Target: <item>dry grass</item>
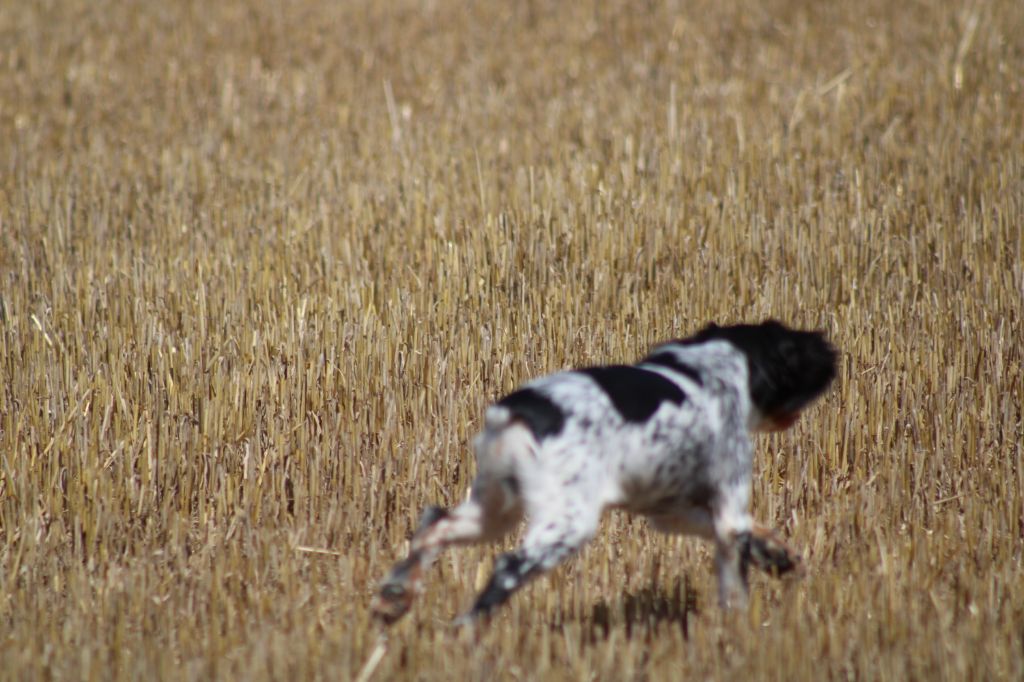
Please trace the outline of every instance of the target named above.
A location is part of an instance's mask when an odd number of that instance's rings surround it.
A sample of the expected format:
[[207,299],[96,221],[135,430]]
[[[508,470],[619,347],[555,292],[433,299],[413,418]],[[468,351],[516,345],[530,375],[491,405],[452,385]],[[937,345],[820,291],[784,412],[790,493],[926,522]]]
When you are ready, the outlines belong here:
[[715,609],[707,551],[696,542],[651,535],[644,524],[613,515],[583,557],[522,593],[477,641],[446,627],[490,569],[494,547],[446,555],[413,614],[396,628],[376,679],[1020,679],[1024,674],[1024,469],[1022,463],[1024,236],[1024,16],[1017,1],[811,3],[794,0],[576,3],[332,2],[66,2],[7,2],[0,11],[0,678],[21,679],[350,679],[376,642],[366,609],[371,588],[400,551],[424,503],[457,501],[474,472],[467,446],[486,402],[529,376],[568,365],[632,359],[656,342],[707,322],[776,317],[826,328],[844,352],[839,386],[795,431],[759,441],[755,510],[806,549],[811,575],[794,585],[757,579],[750,616],[725,617]]

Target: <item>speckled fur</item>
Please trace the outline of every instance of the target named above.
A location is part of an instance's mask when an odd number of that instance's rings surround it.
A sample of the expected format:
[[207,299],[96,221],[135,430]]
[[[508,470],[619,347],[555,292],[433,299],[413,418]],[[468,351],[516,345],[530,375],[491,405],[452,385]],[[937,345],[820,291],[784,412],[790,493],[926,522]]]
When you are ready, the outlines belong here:
[[746,604],[748,564],[770,571],[785,573],[800,562],[772,532],[755,527],[749,511],[753,449],[749,435],[767,420],[752,404],[748,376],[748,355],[726,340],[714,339],[695,343],[689,340],[664,344],[631,368],[565,371],[531,381],[513,398],[487,408],[484,428],[474,442],[479,471],[469,501],[447,512],[427,514],[412,542],[410,557],[399,563],[384,582],[372,607],[376,615],[389,624],[405,613],[421,584],[421,575],[445,546],[501,538],[525,515],[530,521],[519,549],[497,559],[494,574],[463,622],[491,612],[528,580],[560,564],[595,535],[604,509],[616,508],[643,515],[660,531],[701,536],[715,542],[720,604],[726,607]]

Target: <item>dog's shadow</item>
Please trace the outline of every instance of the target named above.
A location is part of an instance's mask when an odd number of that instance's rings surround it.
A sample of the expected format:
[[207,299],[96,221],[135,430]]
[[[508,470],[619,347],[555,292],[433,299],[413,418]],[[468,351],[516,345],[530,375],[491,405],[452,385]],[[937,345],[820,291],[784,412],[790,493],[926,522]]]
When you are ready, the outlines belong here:
[[627,639],[637,636],[650,636],[663,626],[678,627],[684,639],[689,639],[689,627],[691,617],[698,614],[697,593],[686,575],[676,578],[671,586],[661,586],[645,587],[634,593],[624,593],[621,599],[612,604],[602,599],[593,604],[588,620],[592,642],[607,639],[613,627],[624,627]]

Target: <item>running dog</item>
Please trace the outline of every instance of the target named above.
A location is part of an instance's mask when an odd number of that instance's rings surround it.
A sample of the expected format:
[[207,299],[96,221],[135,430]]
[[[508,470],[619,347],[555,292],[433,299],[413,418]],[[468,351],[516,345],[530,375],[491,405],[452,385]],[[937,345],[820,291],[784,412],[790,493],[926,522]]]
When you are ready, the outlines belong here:
[[836,374],[836,352],[821,332],[793,330],[772,319],[756,325],[708,326],[694,336],[660,345],[637,364],[602,366],[557,373],[530,381],[486,410],[484,428],[474,441],[478,472],[467,501],[449,510],[427,507],[413,537],[409,556],[398,562],[380,586],[370,609],[384,624],[392,624],[408,611],[427,571],[444,548],[454,545],[497,541],[513,530],[525,515],[529,522],[520,548],[497,559],[492,576],[461,623],[472,622],[501,605],[526,582],[550,570],[580,550],[596,534],[603,511],[612,508],[643,515],[659,531],[699,536],[714,541],[719,600],[723,608],[745,607],[748,590],[747,572],[751,564],[775,576],[799,569],[801,558],[772,531],[754,523],[750,511],[753,448],[750,431],[788,429],[804,409],[827,389]]

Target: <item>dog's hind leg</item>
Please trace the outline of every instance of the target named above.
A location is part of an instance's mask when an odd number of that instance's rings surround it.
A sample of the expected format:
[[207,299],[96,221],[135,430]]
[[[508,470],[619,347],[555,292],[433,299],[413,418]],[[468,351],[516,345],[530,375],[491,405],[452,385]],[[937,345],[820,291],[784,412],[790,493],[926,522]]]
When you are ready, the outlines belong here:
[[599,524],[602,508],[599,502],[589,499],[561,500],[541,509],[531,508],[529,524],[522,546],[515,551],[498,557],[492,576],[468,613],[456,620],[456,624],[463,625],[473,623],[507,601],[512,594],[534,578],[554,568],[579,551],[595,534]]
[[419,525],[411,541],[410,554],[396,564],[380,585],[371,605],[373,615],[388,625],[395,622],[407,612],[423,585],[423,576],[444,549],[450,546],[498,541],[513,529],[523,516],[523,505],[515,472],[515,461],[521,450],[532,442],[523,439],[529,434],[519,426],[482,434],[476,443],[479,471],[468,500],[451,509],[430,506],[423,511]]
[[386,624],[394,623],[408,611],[416,595],[422,590],[423,576],[444,549],[448,546],[498,540],[509,532],[521,517],[521,506],[513,501],[505,513],[487,513],[495,505],[489,498],[511,495],[500,489],[510,484],[501,482],[493,482],[481,487],[475,485],[469,500],[449,510],[430,506],[423,511],[418,528],[411,541],[410,553],[406,558],[396,563],[379,587],[371,606],[372,614]]

